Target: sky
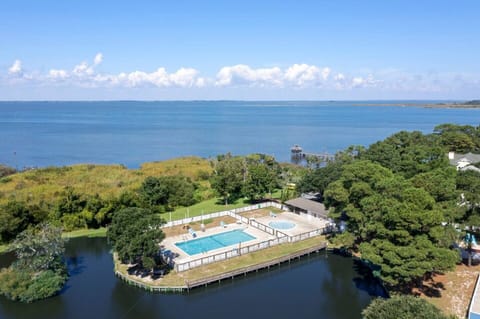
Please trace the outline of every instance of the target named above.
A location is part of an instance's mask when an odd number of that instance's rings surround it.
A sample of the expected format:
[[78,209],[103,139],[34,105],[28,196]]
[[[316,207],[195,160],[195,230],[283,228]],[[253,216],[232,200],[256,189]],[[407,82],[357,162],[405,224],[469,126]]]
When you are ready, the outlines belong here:
[[221,100],[386,100],[393,99],[464,100],[480,98],[480,0],[453,1],[449,0],[390,0],[386,1],[352,0],[300,0],[184,1],[138,0],[134,1],[106,0],[0,0],[0,100]]

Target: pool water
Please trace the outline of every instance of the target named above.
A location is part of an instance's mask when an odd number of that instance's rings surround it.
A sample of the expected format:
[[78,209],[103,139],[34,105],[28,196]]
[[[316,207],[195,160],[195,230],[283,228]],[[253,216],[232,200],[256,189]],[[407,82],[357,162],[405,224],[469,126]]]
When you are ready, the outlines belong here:
[[225,232],[206,237],[190,240],[188,241],[175,243],[175,245],[189,255],[193,255],[237,244],[252,240],[257,238],[246,233],[242,230],[235,230],[231,231]]
[[279,221],[273,221],[269,223],[269,226],[276,229],[285,230],[293,228],[297,225],[296,224],[292,222],[281,220]]

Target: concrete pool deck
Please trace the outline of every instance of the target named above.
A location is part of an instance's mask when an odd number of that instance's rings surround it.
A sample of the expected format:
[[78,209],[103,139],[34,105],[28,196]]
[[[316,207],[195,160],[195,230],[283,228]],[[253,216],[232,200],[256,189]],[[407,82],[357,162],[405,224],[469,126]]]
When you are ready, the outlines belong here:
[[269,223],[272,222],[285,221],[294,223],[295,227],[288,229],[276,229],[288,235],[289,236],[293,236],[323,228],[327,226],[328,221],[310,216],[304,216],[289,212],[283,212],[281,213],[277,213],[275,217],[270,216],[255,218],[255,220],[265,225],[269,226]]
[[[176,243],[183,242],[206,237],[225,232],[241,229],[246,233],[256,238],[240,244],[242,247],[268,241],[277,237],[247,224],[238,222],[227,224],[224,227],[220,226],[206,229],[202,232],[197,224],[194,228],[196,235],[195,239],[185,228],[185,234],[165,238],[162,242],[162,246],[175,254],[174,262],[179,264],[195,260],[199,258],[207,257],[226,252],[238,247],[238,245],[233,245],[212,250],[207,252],[189,255],[174,244]],[[279,231],[289,236],[293,236],[324,228],[328,223],[328,221],[316,218],[312,216],[304,216],[288,212],[281,212],[274,215],[255,218],[251,218],[258,222],[267,226],[273,221],[287,221],[295,224],[294,228],[284,230],[279,228]]]

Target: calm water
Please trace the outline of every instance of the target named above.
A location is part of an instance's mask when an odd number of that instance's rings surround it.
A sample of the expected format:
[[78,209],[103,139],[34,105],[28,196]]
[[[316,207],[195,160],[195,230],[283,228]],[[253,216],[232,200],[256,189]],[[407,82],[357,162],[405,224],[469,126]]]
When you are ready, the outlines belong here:
[[[247,154],[257,152],[271,154],[281,161],[288,161],[290,146],[300,144],[306,151],[333,153],[353,144],[367,145],[400,130],[419,130],[430,133],[435,125],[447,122],[462,124],[478,125],[480,120],[480,110],[427,109],[414,107],[374,106],[359,106],[359,102],[208,102],[0,102],[0,162],[16,167],[62,165],[77,163],[120,163],[130,167],[138,167],[142,162],[160,160],[187,155],[209,157],[222,153]],[[392,102],[367,102],[379,105]]]
[[[106,240],[101,238],[80,238],[71,240],[67,246],[67,255],[71,277],[61,295],[32,304],[23,304],[11,302],[0,296],[0,318],[38,319],[75,318],[110,318],[114,319],[137,318],[221,318],[238,319],[251,318],[351,319],[360,318],[360,312],[370,301],[372,296],[382,291],[379,286],[365,279],[352,259],[331,254],[327,256],[322,253],[276,269],[269,272],[264,272],[191,291],[189,294],[151,294],[125,284],[113,276],[113,264]],[[0,267],[9,263],[12,259],[5,255],[0,255]]]

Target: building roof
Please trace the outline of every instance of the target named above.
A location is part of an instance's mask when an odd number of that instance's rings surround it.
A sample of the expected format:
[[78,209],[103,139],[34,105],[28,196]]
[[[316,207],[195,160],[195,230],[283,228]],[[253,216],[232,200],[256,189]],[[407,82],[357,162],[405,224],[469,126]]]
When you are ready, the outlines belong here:
[[299,198],[295,198],[287,201],[285,202],[287,205],[299,208],[303,210],[309,211],[317,214],[321,216],[321,217],[328,218],[328,211],[325,207],[324,204],[308,199],[300,197]]
[[452,159],[449,159],[451,165],[457,165],[457,163],[461,161],[465,161],[465,160],[473,164],[473,163],[477,163],[480,162],[480,154],[475,154],[470,152],[466,154],[460,154],[454,153]]
[[459,169],[462,171],[472,170],[477,172],[480,173],[480,169],[472,165],[467,165],[469,166],[466,166],[462,168]]

